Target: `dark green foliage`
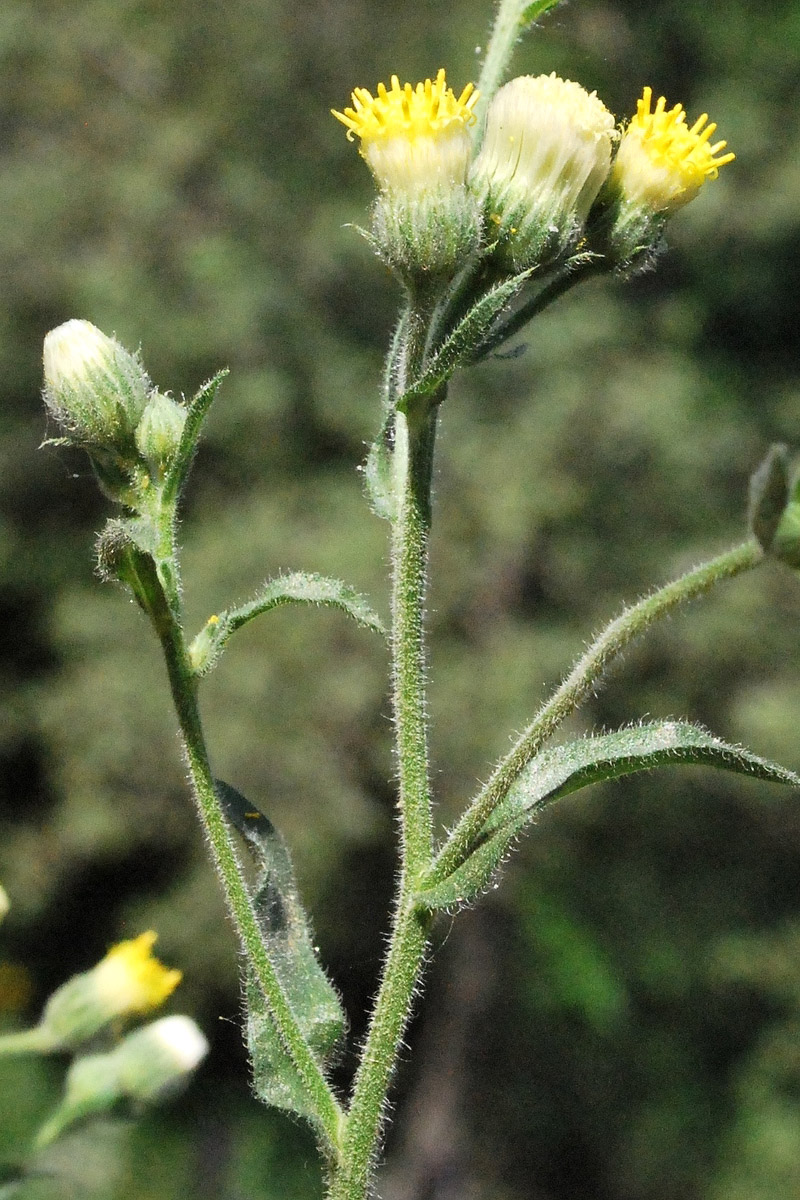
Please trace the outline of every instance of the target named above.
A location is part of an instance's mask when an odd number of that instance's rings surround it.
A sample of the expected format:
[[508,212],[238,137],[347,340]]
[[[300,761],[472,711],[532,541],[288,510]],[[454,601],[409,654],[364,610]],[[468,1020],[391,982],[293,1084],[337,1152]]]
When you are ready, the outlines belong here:
[[788,449],[782,445],[774,445],[750,480],[748,519],[750,530],[766,553],[770,550],[789,498]]

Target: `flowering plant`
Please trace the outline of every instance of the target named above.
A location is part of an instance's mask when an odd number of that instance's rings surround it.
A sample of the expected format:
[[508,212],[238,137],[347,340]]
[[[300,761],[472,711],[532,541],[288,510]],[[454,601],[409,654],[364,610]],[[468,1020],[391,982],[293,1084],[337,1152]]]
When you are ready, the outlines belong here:
[[[154,388],[139,359],[86,321],[70,321],[48,335],[45,351],[45,399],[67,442],[87,451],[104,492],[121,508],[97,539],[100,572],[125,584],[149,618],[163,649],[196,803],[243,950],[246,1029],[256,1091],[264,1101],[300,1115],[313,1126],[327,1170],[330,1200],[363,1200],[372,1187],[390,1084],[437,915],[470,904],[489,886],[514,843],[545,805],[594,782],[673,763],[704,764],[794,786],[798,776],[683,721],[649,722],[553,747],[549,739],[592,692],[628,644],[673,610],[772,556],[798,566],[797,495],[783,450],[773,450],[751,485],[751,537],[630,606],[595,639],[468,803],[451,831],[436,835],[429,765],[424,617],[435,434],[451,376],[493,353],[567,290],[597,273],[629,274],[654,263],[666,222],[732,159],[704,115],[690,126],[684,110],[645,90],[634,117],[620,128],[598,96],[554,74],[502,82],[519,30],[551,7],[555,0],[502,0],[478,86],[450,89],[444,70],[420,83],[355,89],[351,105],[336,113],[375,177],[378,191],[366,237],[401,285],[402,304],[384,375],[382,426],[364,472],[371,506],[390,523],[392,570],[390,646],[401,862],[389,950],[350,1099],[345,1102],[331,1084],[331,1068],[346,1026],[338,995],[318,960],[285,843],[258,806],[213,775],[198,706],[198,688],[237,629],[281,604],[331,605],[378,634],[384,625],[366,600],[338,581],[297,572],[273,579],[250,602],[213,614],[193,638],[186,631],[177,538],[177,511],[206,414],[224,377],[216,375],[188,402],[178,402]],[[237,837],[244,841],[259,871],[254,884],[243,871]]]

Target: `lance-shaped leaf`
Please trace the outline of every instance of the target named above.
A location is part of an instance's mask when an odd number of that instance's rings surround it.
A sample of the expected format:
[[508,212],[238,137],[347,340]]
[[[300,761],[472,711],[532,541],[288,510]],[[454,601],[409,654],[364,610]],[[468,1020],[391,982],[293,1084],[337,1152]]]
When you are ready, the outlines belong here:
[[659,767],[685,764],[704,765],[800,788],[800,775],[721,740],[700,727],[685,722],[667,721],[635,726],[604,735],[593,736],[542,751],[522,771],[501,803],[495,808],[465,859],[447,878],[421,890],[417,898],[421,906],[430,909],[446,908],[473,899],[488,883],[515,839],[545,805],[592,784]]
[[[217,780],[214,786],[227,818],[245,839],[259,870],[253,893],[253,903],[264,944],[302,1034],[322,1067],[328,1061],[346,1031],[346,1019],[337,994],[316,957],[308,920],[299,898],[292,864],[285,842],[270,821],[233,787]],[[262,990],[249,969],[244,983],[247,1014],[247,1040],[253,1068],[254,1089],[265,1103],[309,1117],[313,1115],[301,1078],[280,1037]]]
[[314,574],[296,572],[280,576],[266,583],[256,596],[246,604],[211,617],[189,647],[190,662],[196,674],[203,675],[214,666],[226,642],[235,631],[257,616],[283,605],[295,603],[337,608],[351,617],[360,625],[383,634],[385,629],[380,619],[363,596],[339,581]]
[[189,404],[179,444],[164,482],[163,495],[164,502],[168,504],[176,504],[188,476],[206,416],[222,382],[229,373],[227,369],[223,369],[201,386]]
[[421,375],[402,395],[397,402],[398,409],[405,412],[411,402],[420,398],[433,396],[452,376],[457,368],[472,361],[478,349],[490,335],[496,320],[513,300],[533,272],[532,267],[493,287],[472,306],[441,345],[430,357]]

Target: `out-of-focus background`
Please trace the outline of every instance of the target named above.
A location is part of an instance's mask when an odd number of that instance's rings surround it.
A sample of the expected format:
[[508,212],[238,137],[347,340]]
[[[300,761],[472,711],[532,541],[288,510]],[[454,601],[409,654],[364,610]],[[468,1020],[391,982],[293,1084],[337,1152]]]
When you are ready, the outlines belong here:
[[[49,430],[38,397],[42,335],[68,317],[83,316],[141,351],[158,386],[189,394],[219,366],[232,369],[212,415],[184,512],[186,598],[192,626],[286,567],[334,573],[363,590],[385,611],[386,527],[366,510],[357,468],[378,425],[377,386],[397,288],[348,222],[364,222],[372,193],[368,171],[328,111],[393,73],[415,81],[445,65],[456,88],[475,76],[490,14],[487,0],[448,5],[372,0],[5,0],[0,11],[0,490],[2,686],[0,876],[13,905],[0,933],[0,1017],[9,1027],[33,1020],[49,991],[121,938],[154,927],[163,958],[186,976],[170,1007],[194,1015],[214,1049],[187,1095],[137,1125],[105,1123],[65,1140],[27,1197],[176,1200],[314,1200],[321,1187],[312,1144],[302,1127],[261,1108],[248,1092],[233,940],[189,801],[159,656],[143,618],[124,595],[93,577],[92,542],[108,511],[81,456],[38,446]],[[552,13],[517,52],[516,73],[557,72],[596,90],[617,115],[631,113],[643,84],[716,120],[738,158],[673,224],[659,270],[630,282],[596,281],[559,303],[522,339],[528,352],[457,377],[442,416],[431,595],[433,753],[441,822],[449,822],[588,637],[628,599],[741,537],[747,477],[773,440],[800,445],[800,384],[796,346],[800,213],[800,4],[686,0],[575,0]],[[502,886],[437,934],[437,952],[399,1076],[382,1186],[388,1200],[797,1200],[800,1183],[800,800],[786,791],[697,769],[677,769],[582,793],[546,815],[506,868]],[[394,863],[386,656],[378,640],[331,613],[280,610],[237,635],[203,693],[215,770],[265,808],[290,842],[323,957],[342,992],[357,1041],[380,965]],[[572,730],[615,726],[641,716],[689,716],[796,769],[800,766],[800,579],[769,565],[675,618],[635,649]],[[0,1077],[0,1158],[11,1159],[59,1096],[63,1063],[4,1063]]]

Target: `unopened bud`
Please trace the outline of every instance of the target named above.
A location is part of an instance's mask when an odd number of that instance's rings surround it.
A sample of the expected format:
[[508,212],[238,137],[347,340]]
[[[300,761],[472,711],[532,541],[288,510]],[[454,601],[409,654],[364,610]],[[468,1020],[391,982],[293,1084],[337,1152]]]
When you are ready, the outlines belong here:
[[193,1072],[208,1052],[209,1047],[206,1038],[193,1020],[185,1015],[172,1015],[153,1022],[127,1036],[115,1052],[119,1069],[120,1083],[125,1095],[135,1100],[148,1102],[157,1100],[169,1094],[184,1083],[187,1076]]
[[88,449],[98,447],[124,455],[129,450],[133,432],[145,409],[151,387],[148,377],[137,356],[131,354],[118,342],[87,321],[70,320],[48,333],[44,343],[44,399],[49,410],[63,428],[69,440]]
[[208,1052],[208,1042],[194,1021],[187,1016],[175,1015],[154,1022],[126,1036],[114,1050],[108,1053],[83,1056],[75,1060],[68,1071],[64,1098],[56,1111],[40,1132],[37,1141],[40,1147],[49,1144],[76,1122],[109,1110],[121,1101],[128,1100],[138,1104],[155,1102],[172,1094],[184,1084]]
[[179,445],[186,418],[186,408],[168,396],[156,391],[151,394],[135,433],[136,445],[142,455],[157,472],[163,472],[172,459]]
[[591,206],[610,170],[612,144],[616,137],[613,117],[594,92],[590,94],[581,85],[552,74],[535,77],[525,76],[512,80],[498,91],[488,110],[486,131],[482,147],[470,173],[470,184],[480,198],[487,223],[487,235],[498,242],[497,255],[504,268],[519,271],[563,255],[577,243]]

